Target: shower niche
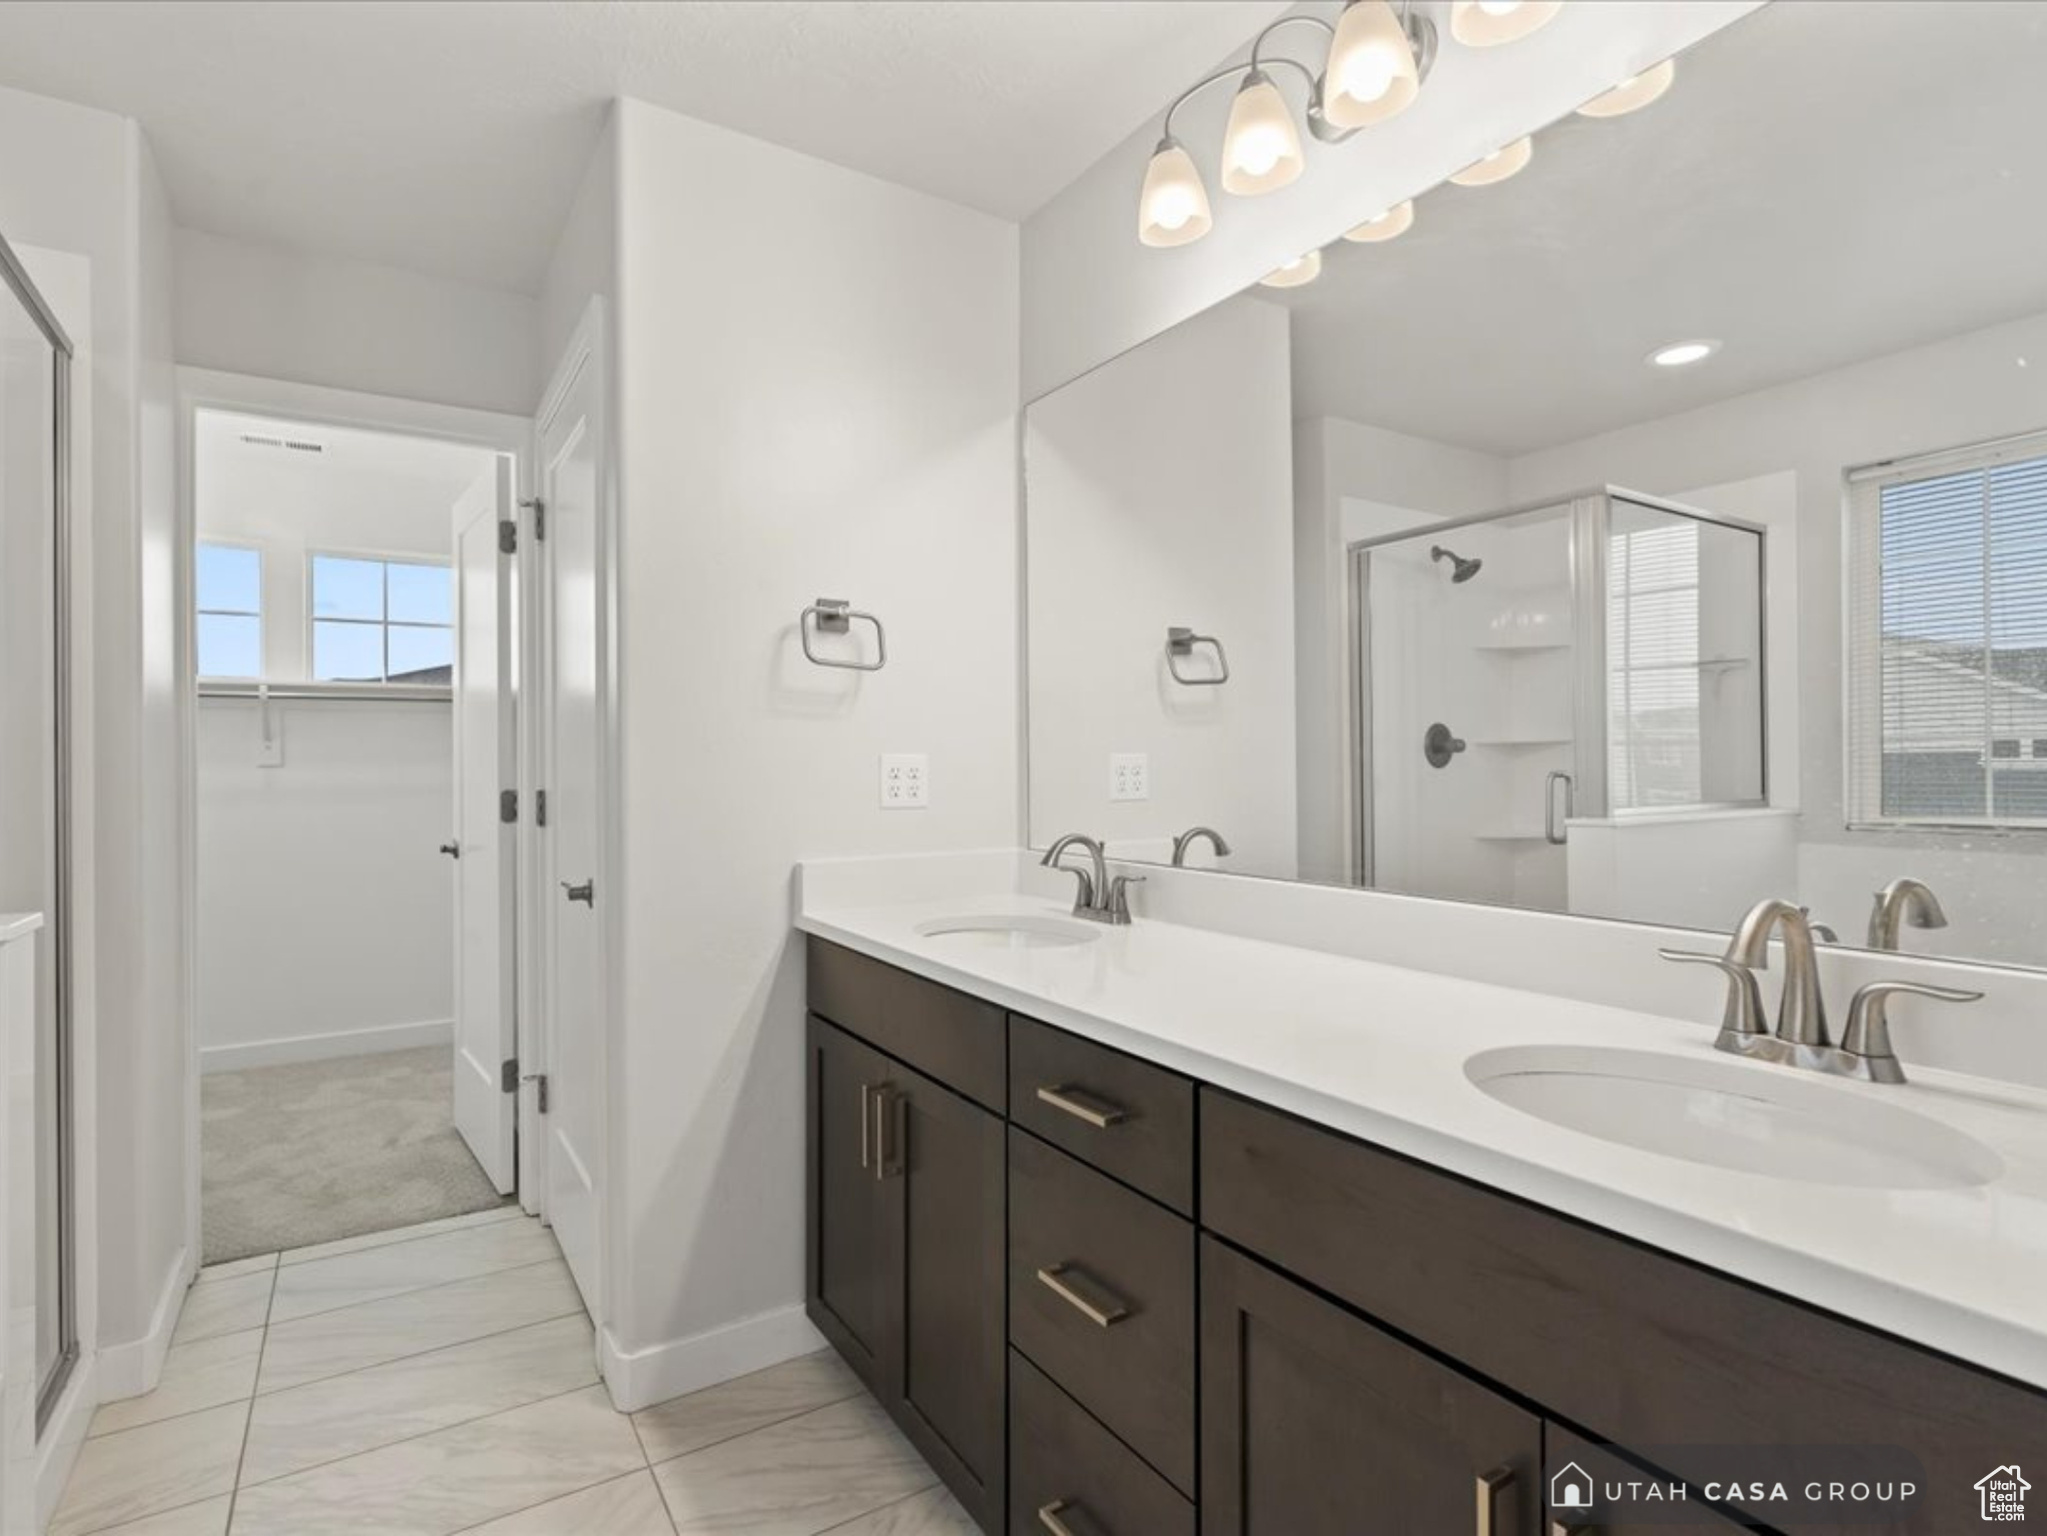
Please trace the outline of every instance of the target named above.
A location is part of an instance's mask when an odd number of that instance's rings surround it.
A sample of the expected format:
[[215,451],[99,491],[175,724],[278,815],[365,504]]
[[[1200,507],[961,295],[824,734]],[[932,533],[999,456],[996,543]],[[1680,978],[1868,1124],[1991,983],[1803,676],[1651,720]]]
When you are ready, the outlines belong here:
[[1608,488],[1540,505],[1384,532],[1349,544],[1354,692],[1355,879],[1361,884],[1411,894],[1594,914],[1623,911],[1636,889],[1696,851],[1768,839],[1764,749],[1763,530],[1689,505]]

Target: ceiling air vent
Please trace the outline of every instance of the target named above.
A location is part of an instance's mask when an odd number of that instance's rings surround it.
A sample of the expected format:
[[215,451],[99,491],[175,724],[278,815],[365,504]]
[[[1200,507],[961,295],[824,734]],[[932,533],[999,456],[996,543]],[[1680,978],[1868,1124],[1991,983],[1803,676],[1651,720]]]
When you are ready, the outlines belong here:
[[318,454],[324,453],[325,445],[312,440],[290,439],[255,433],[242,433],[239,440],[248,445]]

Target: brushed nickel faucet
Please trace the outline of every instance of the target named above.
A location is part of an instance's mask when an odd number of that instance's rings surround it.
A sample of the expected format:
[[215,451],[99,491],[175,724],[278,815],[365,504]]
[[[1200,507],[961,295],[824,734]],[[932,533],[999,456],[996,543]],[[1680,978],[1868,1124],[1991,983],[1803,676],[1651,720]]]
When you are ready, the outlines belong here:
[[1867,935],[1868,948],[1895,951],[1900,949],[1901,928],[1906,924],[1920,929],[1938,929],[1948,926],[1948,919],[1940,902],[1927,884],[1913,877],[1901,877],[1890,882],[1875,894]]
[[[1858,988],[1851,1000],[1845,1034],[1837,1046],[1829,1034],[1815,949],[1813,927],[1803,907],[1773,897],[1759,902],[1742,918],[1723,955],[1665,949],[1658,951],[1664,960],[1714,966],[1728,979],[1729,991],[1715,1048],[1755,1059],[1877,1083],[1900,1084],[1907,1080],[1890,1041],[1887,998],[1901,993],[1952,1002],[1978,1001],[1980,992],[1905,981],[1875,981]],[[1757,971],[1768,968],[1771,937],[1781,931],[1786,970],[1774,1032],[1765,1028]]]
[[1226,858],[1233,852],[1226,839],[1218,831],[1206,826],[1195,826],[1179,834],[1174,838],[1171,862],[1174,867],[1184,867],[1186,856],[1191,846],[1196,840],[1205,839],[1210,842],[1217,858]]
[[[1044,867],[1064,870],[1076,877],[1078,888],[1072,914],[1078,918],[1115,925],[1128,925],[1132,920],[1128,902],[1128,887],[1134,883],[1143,883],[1143,876],[1110,875],[1103,845],[1097,840],[1084,834],[1069,833],[1056,840],[1040,860]],[[1082,849],[1090,858],[1090,868],[1078,868],[1061,862],[1067,850],[1074,847]]]

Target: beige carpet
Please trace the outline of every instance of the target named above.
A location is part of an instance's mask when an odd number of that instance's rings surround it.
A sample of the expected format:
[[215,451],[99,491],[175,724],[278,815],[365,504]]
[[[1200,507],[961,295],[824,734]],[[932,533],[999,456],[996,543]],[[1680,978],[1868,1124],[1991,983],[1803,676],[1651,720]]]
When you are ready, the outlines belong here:
[[210,1264],[488,1209],[502,1202],[451,1123],[451,1055],[445,1046],[210,1074],[202,1077],[202,1203],[205,1263]]

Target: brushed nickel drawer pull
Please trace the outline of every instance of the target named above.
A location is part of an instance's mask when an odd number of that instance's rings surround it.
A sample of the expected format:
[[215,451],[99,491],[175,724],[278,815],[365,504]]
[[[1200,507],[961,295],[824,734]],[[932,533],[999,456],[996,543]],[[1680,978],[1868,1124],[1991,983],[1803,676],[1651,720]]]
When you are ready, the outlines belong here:
[[1504,1464],[1477,1476],[1475,1480],[1476,1508],[1476,1536],[1498,1536],[1497,1509],[1500,1495],[1514,1482],[1514,1470]]
[[1071,1266],[1060,1264],[1037,1269],[1036,1277],[1041,1283],[1098,1326],[1107,1329],[1130,1315],[1127,1308],[1118,1303],[1099,1304],[1082,1295],[1065,1277],[1069,1272]]
[[1039,1507],[1037,1514],[1038,1521],[1051,1536],[1077,1536],[1076,1532],[1062,1517],[1063,1512],[1074,1507],[1070,1500],[1058,1499]]
[[1597,1536],[1594,1527],[1582,1525],[1570,1524],[1561,1519],[1552,1518],[1549,1529],[1550,1536]]
[[1067,1084],[1040,1086],[1035,1093],[1039,1100],[1096,1128],[1107,1129],[1128,1119],[1128,1112],[1120,1106]]

